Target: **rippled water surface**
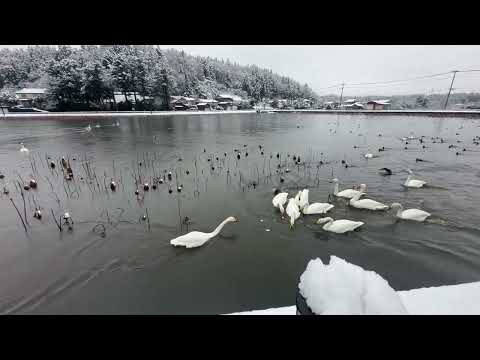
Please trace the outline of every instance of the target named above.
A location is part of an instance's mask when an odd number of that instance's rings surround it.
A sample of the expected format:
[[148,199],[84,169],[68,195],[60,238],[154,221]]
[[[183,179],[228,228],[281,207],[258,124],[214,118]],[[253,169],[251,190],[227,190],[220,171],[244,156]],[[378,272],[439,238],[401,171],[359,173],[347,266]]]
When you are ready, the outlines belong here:
[[[480,131],[480,120],[456,118],[309,114],[220,114],[187,116],[138,116],[113,118],[73,118],[0,120],[0,173],[5,175],[0,185],[10,190],[9,195],[0,195],[0,313],[67,314],[216,314],[294,304],[297,279],[310,259],[319,257],[326,261],[332,254],[379,273],[397,290],[474,281],[480,281],[480,172],[479,147],[471,141]],[[320,215],[302,216],[292,230],[271,203],[274,188],[282,188],[294,196],[299,188],[310,188],[310,202],[325,202],[332,191],[331,176],[341,179],[340,189],[363,183],[367,184],[368,197],[385,203],[400,202],[407,208],[422,208],[433,215],[428,223],[399,221],[389,212],[376,213],[349,208],[337,199],[329,217],[365,221],[360,231],[344,235],[329,234],[313,223]],[[219,236],[197,249],[173,248],[168,240],[187,232],[183,219],[189,217],[188,230],[211,231],[227,216],[236,216],[241,222],[227,225]],[[23,216],[24,208],[17,181],[25,182],[33,175],[39,188],[24,191],[28,224],[26,234],[10,196]],[[173,173],[173,180],[135,196],[135,177],[150,182],[169,171]],[[416,177],[429,183],[426,189],[405,189],[406,168],[412,169]],[[73,231],[58,231],[51,210],[58,218],[67,210],[74,220]],[[59,159],[68,157],[75,176],[73,181],[64,180]],[[417,139],[406,144],[399,138],[425,135],[425,150]],[[395,174],[387,177],[379,175],[378,168],[389,167]],[[36,205],[42,209],[43,217],[40,221],[32,217]],[[20,141],[31,151],[27,157],[18,150]],[[119,185],[114,194],[108,186],[112,177]],[[363,156],[367,151],[378,154],[378,158],[366,160]],[[58,164],[54,170],[48,168],[47,155]],[[293,155],[300,156],[301,165],[293,164]],[[431,137],[442,137],[445,142],[433,141]],[[183,185],[181,193],[176,191],[176,184]],[[140,218],[148,212],[149,222]],[[344,168],[342,159],[353,167]],[[84,131],[89,123],[92,131]],[[378,152],[383,145],[388,150]]]

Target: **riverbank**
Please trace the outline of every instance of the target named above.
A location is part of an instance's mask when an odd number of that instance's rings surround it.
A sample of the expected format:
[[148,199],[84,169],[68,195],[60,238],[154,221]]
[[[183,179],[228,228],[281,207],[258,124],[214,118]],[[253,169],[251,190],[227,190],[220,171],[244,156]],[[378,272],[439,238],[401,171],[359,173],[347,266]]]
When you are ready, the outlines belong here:
[[418,116],[464,117],[480,117],[480,111],[476,110],[334,110],[312,109],[314,110],[306,109],[298,109],[296,110],[274,110],[275,113],[300,113],[323,114],[337,114],[360,115],[395,115]]
[[[44,118],[61,117],[106,117],[129,116],[155,116],[198,115],[214,115],[237,114],[247,114],[256,113],[256,110],[250,110],[212,111],[131,111],[105,112],[59,112],[37,113],[7,113],[0,115],[0,119],[36,118],[40,119]],[[313,110],[302,109],[292,110],[261,110],[261,114],[270,113],[288,113],[319,114],[376,115],[394,115],[417,116],[446,117],[480,117],[480,111],[474,110],[457,110],[453,111],[449,110],[321,110],[317,109]]]
[[[400,296],[409,314],[414,315],[480,315],[480,282],[474,282],[472,283],[415,289],[397,292]],[[262,310],[233,313],[229,315],[296,315],[296,306],[285,306],[287,307],[274,308]]]
[[256,110],[235,110],[230,111],[151,111],[129,111],[107,112],[59,112],[37,113],[5,113],[5,115],[0,115],[0,119],[34,118],[70,117],[106,117],[129,116],[164,116],[187,115],[200,115],[245,114],[255,113]]

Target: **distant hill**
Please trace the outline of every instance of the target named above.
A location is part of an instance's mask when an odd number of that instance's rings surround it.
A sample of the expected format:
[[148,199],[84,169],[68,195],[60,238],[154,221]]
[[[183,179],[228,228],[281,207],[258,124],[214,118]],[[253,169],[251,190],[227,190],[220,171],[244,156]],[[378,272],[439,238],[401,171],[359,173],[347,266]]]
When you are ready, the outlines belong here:
[[182,51],[171,49],[166,50],[151,46],[131,46],[127,45],[99,46],[88,45],[77,49],[67,46],[51,47],[35,46],[24,49],[0,49],[0,88],[47,87],[51,95],[51,100],[57,108],[66,109],[72,107],[94,107],[114,100],[113,91],[138,94],[140,99],[145,99],[155,96],[183,95],[193,97],[212,98],[221,93],[230,93],[259,102],[263,99],[305,99],[315,100],[317,96],[307,84],[301,84],[292,79],[253,65],[244,66],[225,60],[189,55]]

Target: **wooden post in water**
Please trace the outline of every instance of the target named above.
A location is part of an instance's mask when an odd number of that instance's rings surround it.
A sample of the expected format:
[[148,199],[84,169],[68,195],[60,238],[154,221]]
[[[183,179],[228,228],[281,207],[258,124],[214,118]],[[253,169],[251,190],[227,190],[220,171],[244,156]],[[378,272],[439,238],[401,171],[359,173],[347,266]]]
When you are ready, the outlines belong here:
[[444,105],[444,110],[446,109],[448,102],[449,98],[452,88],[455,78],[456,74],[458,71],[456,70],[454,71],[453,72],[453,76],[449,91]]

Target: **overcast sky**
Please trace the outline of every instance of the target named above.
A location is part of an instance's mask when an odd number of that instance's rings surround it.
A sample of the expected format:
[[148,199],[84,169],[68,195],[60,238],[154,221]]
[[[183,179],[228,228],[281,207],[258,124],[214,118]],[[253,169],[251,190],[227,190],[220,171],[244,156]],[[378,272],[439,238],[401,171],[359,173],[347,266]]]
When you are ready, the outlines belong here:
[[[480,46],[412,46],[334,45],[303,45],[299,46],[261,45],[250,46],[246,45],[225,46],[221,45],[160,45],[161,48],[169,48],[184,49],[186,53],[227,59],[242,64],[253,64],[270,69],[280,74],[288,76],[302,83],[307,83],[320,95],[331,93],[338,93],[340,89],[323,89],[343,82],[347,84],[400,80],[447,72],[454,70],[480,69]],[[379,85],[368,85],[346,88],[343,96],[360,95],[384,95],[418,93],[444,93],[448,91],[452,76],[448,74],[434,78]],[[457,92],[480,91],[480,72],[457,73],[454,88]]]

